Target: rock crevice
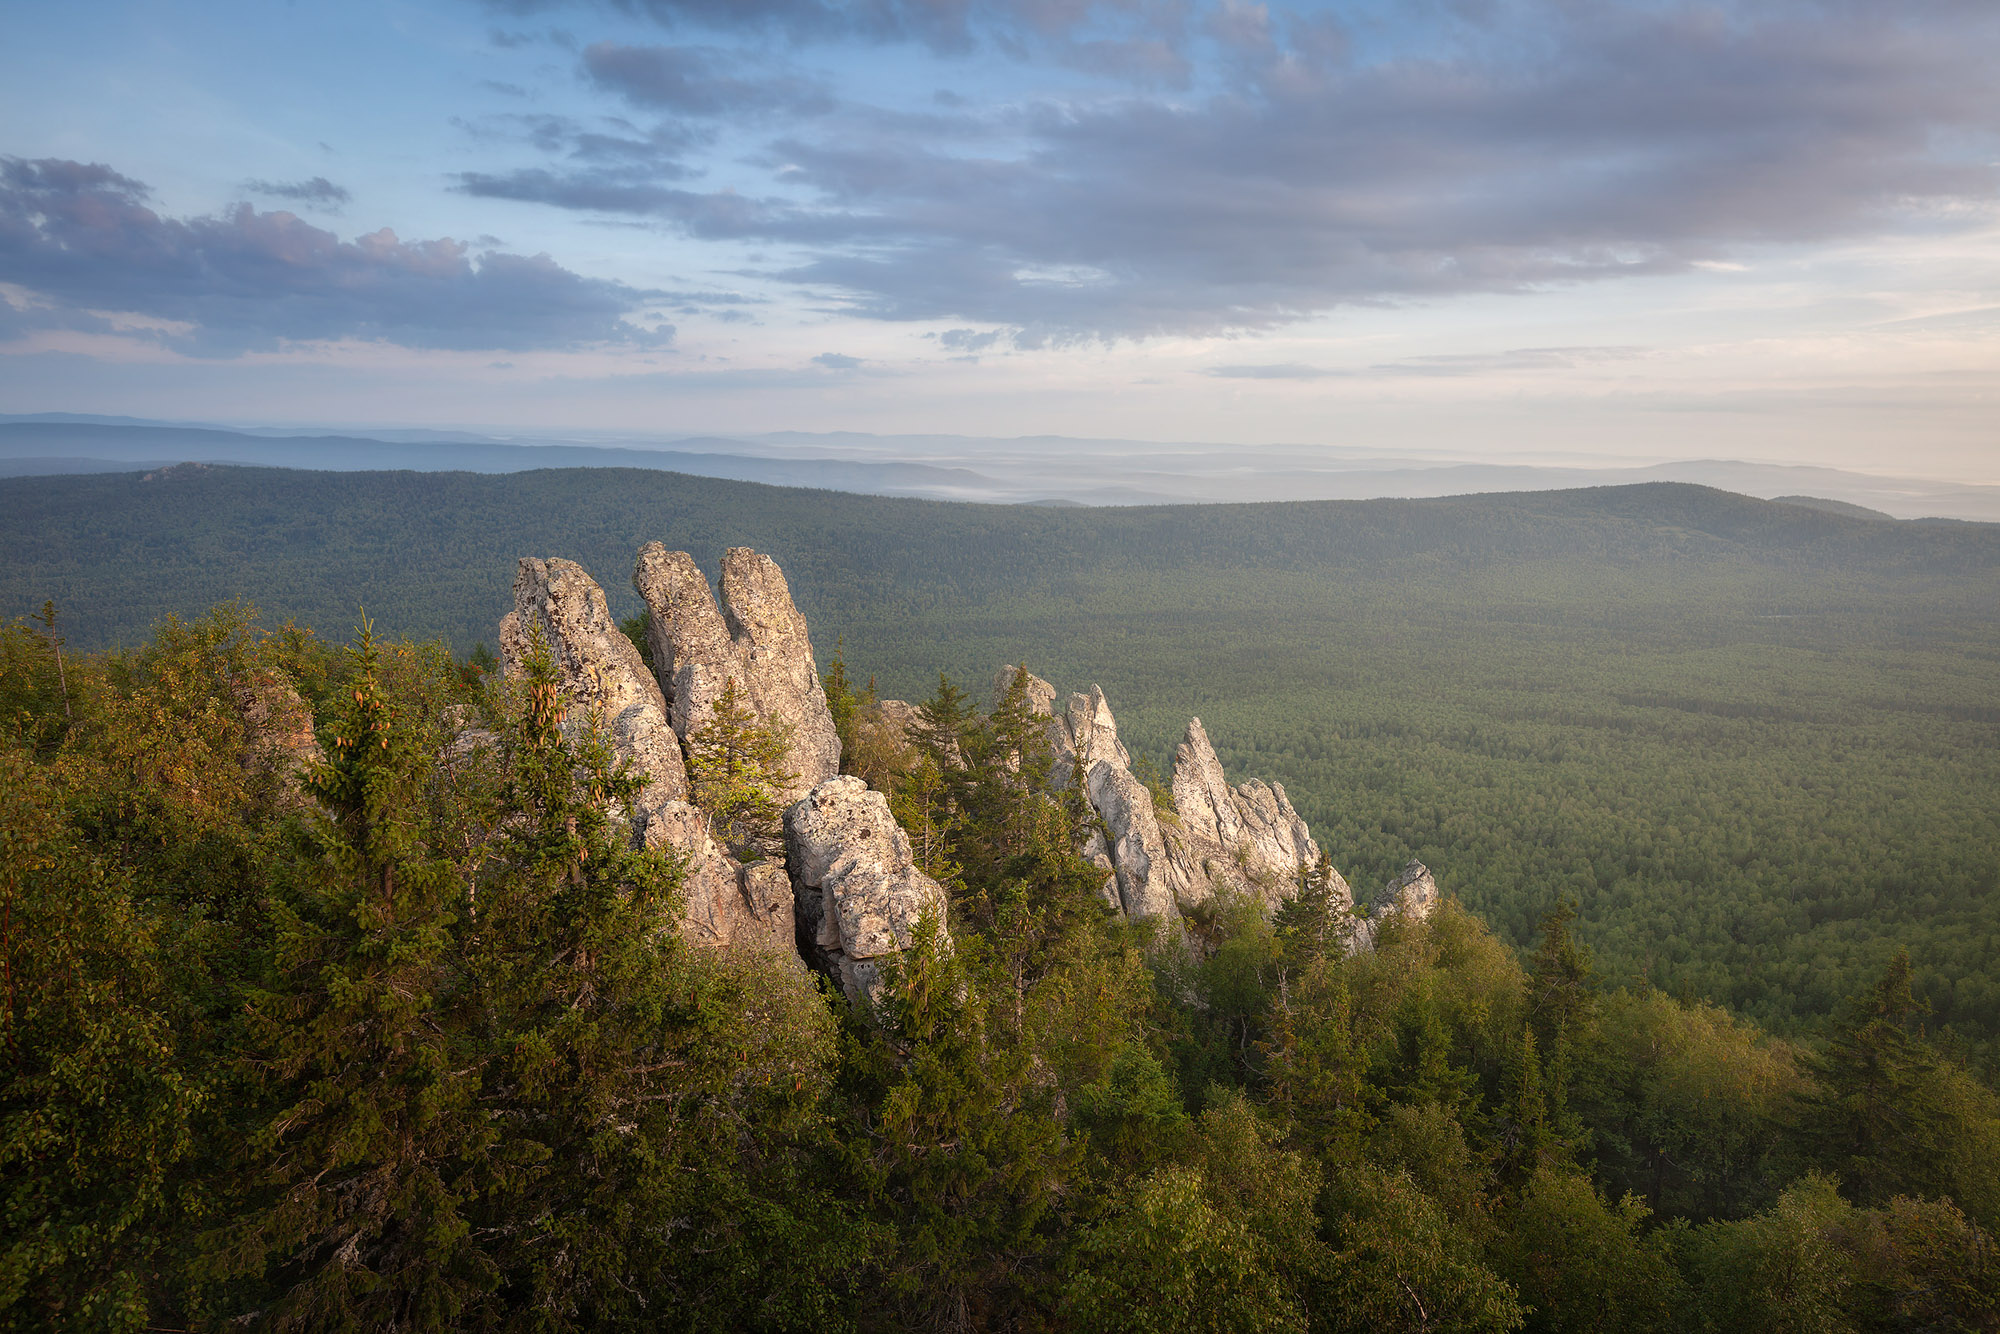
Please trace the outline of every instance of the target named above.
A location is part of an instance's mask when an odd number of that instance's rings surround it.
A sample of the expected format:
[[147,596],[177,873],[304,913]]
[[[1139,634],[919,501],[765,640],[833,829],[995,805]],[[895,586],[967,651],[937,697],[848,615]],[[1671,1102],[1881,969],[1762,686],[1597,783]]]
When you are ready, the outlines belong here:
[[808,962],[837,980],[851,1000],[877,995],[883,959],[910,946],[920,917],[930,911],[944,933],[948,899],[942,886],[915,866],[909,840],[890,812],[887,799],[854,776],[826,779],[786,812],[785,823],[787,867],[796,890],[798,943]]
[[783,729],[788,739],[787,779],[777,794],[785,805],[803,798],[815,785],[839,772],[840,746],[817,669],[805,619],[797,610],[777,562],[748,548],[730,548],[723,557],[720,603],[693,557],[653,541],[639,552],[632,583],[651,611],[649,645],[674,732],[684,742],[703,727],[730,680],[735,680],[741,700],[761,722]]

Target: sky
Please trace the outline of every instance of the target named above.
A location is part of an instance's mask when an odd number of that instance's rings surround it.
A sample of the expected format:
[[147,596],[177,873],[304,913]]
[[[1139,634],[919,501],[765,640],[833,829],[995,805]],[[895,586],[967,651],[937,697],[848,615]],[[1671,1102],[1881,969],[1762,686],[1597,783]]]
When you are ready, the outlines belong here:
[[1990,0],[1427,0],[1250,4],[1232,0],[293,0],[69,0],[10,9],[0,50],[0,412],[93,412],[245,424],[468,427],[505,433],[859,431],[1275,442],[1525,460],[1735,458],[2000,483],[2000,5]]

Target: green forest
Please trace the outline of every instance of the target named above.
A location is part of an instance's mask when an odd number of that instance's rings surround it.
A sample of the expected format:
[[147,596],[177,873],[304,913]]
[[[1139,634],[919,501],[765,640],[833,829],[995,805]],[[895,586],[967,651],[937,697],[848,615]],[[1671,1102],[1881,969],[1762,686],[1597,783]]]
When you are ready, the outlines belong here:
[[502,476],[181,467],[160,474],[0,480],[7,559],[0,563],[0,611],[19,616],[55,599],[61,633],[77,649],[136,648],[169,613],[187,618],[234,599],[344,642],[365,609],[384,633],[447,643],[461,657],[492,638],[520,555],[567,555],[592,570],[621,616],[640,610],[627,578],[635,549],[657,538],[715,568],[724,546],[751,545],[782,564],[824,662],[840,644],[850,673],[887,696],[922,699],[942,671],[981,690],[999,663],[1025,663],[1066,691],[1102,683],[1132,749],[1163,773],[1188,717],[1201,716],[1232,778],[1277,779],[1363,896],[1417,856],[1507,944],[1526,952],[1544,915],[1566,900],[1604,978],[1715,1003],[1787,1037],[1809,1037],[1906,947],[1931,1034],[1987,1069],[2000,1051],[2000,526],[1868,520],[1674,484],[1430,500],[1085,509],[965,505],[770,487],[636,471],[578,469]]
[[[1899,1331],[2000,1329],[2000,1094],[1932,1022],[1909,950],[1893,947],[1808,1038],[1789,1040],[1695,994],[1611,978],[1595,960],[1565,882],[1524,853],[1520,874],[1556,879],[1521,949],[1458,898],[1426,918],[1389,918],[1370,950],[1346,948],[1350,920],[1322,865],[1276,913],[1224,901],[1176,937],[1113,917],[1077,847],[1089,809],[1049,778],[1052,757],[1021,673],[989,710],[934,673],[911,752],[880,777],[949,898],[945,920],[925,918],[874,998],[853,1004],[787,956],[694,949],[675,930],[681,866],[672,853],[634,851],[619,813],[639,789],[594,719],[577,728],[545,648],[507,681],[443,647],[360,630],[345,644],[227,610],[165,621],[145,642],[115,653],[66,650],[54,603],[0,634],[0,923],[6,1000],[0,1019],[0,1327],[25,1330],[231,1330]],[[718,783],[733,820],[769,822],[757,789],[783,760],[726,704],[715,746],[755,758]],[[295,690],[323,757],[295,777],[264,747],[274,699]],[[849,732],[867,693],[844,650],[826,673],[835,719]],[[1656,676],[1629,687],[1695,742],[1706,723]]]

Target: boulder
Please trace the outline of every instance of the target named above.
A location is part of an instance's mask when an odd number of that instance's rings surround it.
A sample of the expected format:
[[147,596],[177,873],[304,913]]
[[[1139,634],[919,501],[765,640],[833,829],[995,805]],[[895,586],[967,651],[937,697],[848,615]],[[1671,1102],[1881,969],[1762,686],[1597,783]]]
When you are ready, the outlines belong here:
[[785,821],[787,867],[795,887],[798,941],[809,962],[836,979],[852,1001],[879,994],[882,960],[910,946],[919,917],[929,909],[944,929],[947,901],[941,884],[915,867],[908,838],[891,815],[886,798],[852,775],[826,779],[787,811]]
[[691,942],[715,946],[792,947],[792,910],[789,887],[773,864],[741,866],[713,840],[706,819],[691,803],[682,753],[661,690],[636,649],[611,619],[602,590],[579,565],[566,560],[523,558],[516,573],[514,610],[502,620],[499,635],[504,669],[511,678],[523,676],[534,630],[539,629],[569,703],[564,729],[575,736],[596,716],[608,734],[616,754],[650,779],[634,803],[635,840],[650,848],[671,848],[686,859],[681,928]]
[[723,557],[720,606],[693,557],[653,541],[640,551],[632,582],[652,613],[649,644],[674,731],[684,741],[702,726],[729,681],[734,679],[744,703],[762,722],[783,728],[790,739],[786,766],[791,777],[777,795],[786,804],[802,799],[817,783],[839,772],[840,746],[817,669],[805,619],[795,607],[782,571],[773,560],[747,548],[730,548]]

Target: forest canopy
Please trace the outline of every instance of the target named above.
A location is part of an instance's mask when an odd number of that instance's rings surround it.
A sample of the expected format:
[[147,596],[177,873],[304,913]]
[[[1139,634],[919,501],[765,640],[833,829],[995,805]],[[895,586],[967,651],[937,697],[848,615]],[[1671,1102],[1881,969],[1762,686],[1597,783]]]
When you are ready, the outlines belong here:
[[[164,625],[126,653],[65,652],[54,606],[0,634],[7,1069],[0,1090],[0,1323],[9,1328],[1420,1330],[1984,1329],[2000,1323],[2000,1095],[1932,1023],[1914,981],[1923,949],[1892,950],[1810,1038],[1781,1038],[1695,992],[1607,979],[1560,884],[1520,949],[1456,896],[1427,918],[1392,918],[1357,952],[1327,879],[1307,875],[1277,914],[1225,901],[1183,942],[1111,915],[1077,846],[1088,810],[1047,773],[1045,732],[933,675],[915,748],[880,771],[894,808],[949,891],[948,922],[923,925],[873,1003],[853,1004],[785,957],[695,949],[676,933],[677,858],[632,848],[622,812],[636,793],[600,727],[564,727],[571,705],[542,649],[509,681],[448,650],[360,629],[346,645],[225,609]],[[827,683],[850,726],[868,671],[849,641]],[[772,763],[732,771],[731,801]]]
[[1000,662],[1026,662],[1066,691],[1102,683],[1132,749],[1162,772],[1189,716],[1202,717],[1231,776],[1276,779],[1364,894],[1419,857],[1504,941],[1525,951],[1544,915],[1566,899],[1606,979],[1711,1001],[1785,1036],[1809,1036],[1907,946],[1929,1027],[1992,1062],[2000,1018],[2000,525],[1870,521],[1676,484],[1402,501],[1079,509],[951,504],[770,487],[637,471],[576,469],[497,476],[184,467],[146,476],[0,479],[9,559],[0,563],[0,614],[27,614],[54,597],[75,648],[136,648],[166,614],[191,617],[232,598],[344,640],[363,606],[385,634],[446,641],[461,656],[490,644],[521,554],[564,554],[592,571],[622,618],[642,609],[626,578],[635,548],[657,537],[712,567],[726,545],[754,545],[784,566],[826,666],[838,640],[857,681],[904,700],[928,695],[939,672],[982,684]]

